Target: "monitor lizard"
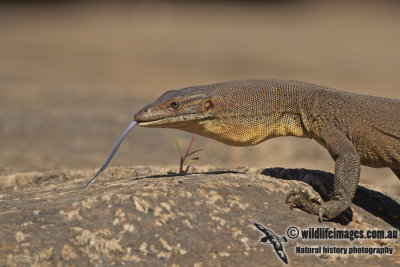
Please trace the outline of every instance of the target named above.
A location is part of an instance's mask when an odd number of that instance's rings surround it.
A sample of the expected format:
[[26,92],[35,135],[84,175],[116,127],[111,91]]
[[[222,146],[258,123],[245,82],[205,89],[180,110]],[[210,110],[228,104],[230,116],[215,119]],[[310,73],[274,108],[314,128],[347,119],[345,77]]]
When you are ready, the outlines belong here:
[[291,203],[291,207],[298,206],[311,213],[318,215],[320,220],[334,218],[350,207],[359,181],[361,164],[372,167],[390,167],[400,180],[400,100],[358,94],[336,90],[331,88],[310,83],[297,81],[272,80],[247,80],[229,81],[201,86],[195,86],[166,92],[153,103],[140,110],[134,117],[139,126],[150,127],[174,128],[211,138],[231,146],[251,146],[277,136],[294,136],[314,139],[328,150],[335,163],[334,189],[330,199],[325,202],[320,197],[310,197],[305,190],[293,189],[287,194],[286,201]]

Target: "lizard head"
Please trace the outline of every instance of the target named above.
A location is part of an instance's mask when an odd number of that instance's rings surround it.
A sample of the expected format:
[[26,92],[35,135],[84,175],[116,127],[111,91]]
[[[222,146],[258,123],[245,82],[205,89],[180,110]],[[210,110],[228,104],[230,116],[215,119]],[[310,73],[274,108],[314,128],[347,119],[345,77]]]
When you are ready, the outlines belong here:
[[134,120],[137,121],[139,126],[150,127],[175,128],[183,130],[187,130],[201,121],[208,120],[212,117],[212,112],[214,105],[213,100],[210,95],[196,87],[190,87],[179,90],[171,90],[166,92],[162,95],[153,103],[142,108],[139,112],[134,115]]

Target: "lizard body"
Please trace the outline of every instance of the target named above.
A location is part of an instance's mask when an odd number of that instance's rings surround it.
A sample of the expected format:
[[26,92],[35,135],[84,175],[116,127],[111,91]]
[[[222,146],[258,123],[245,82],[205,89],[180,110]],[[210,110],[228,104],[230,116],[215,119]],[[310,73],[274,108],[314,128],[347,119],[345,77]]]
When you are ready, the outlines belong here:
[[294,136],[314,139],[327,149],[335,162],[334,192],[329,201],[323,202],[320,198],[317,202],[301,191],[291,191],[286,198],[293,197],[293,203],[314,214],[330,219],[336,217],[350,206],[356,190],[360,175],[360,164],[372,167],[389,167],[400,179],[400,100],[356,94],[342,91],[306,82],[278,80],[239,80],[167,91],[154,102],[140,110],[134,117],[139,126],[152,127],[175,128],[208,137],[229,145],[238,146],[248,146],[257,144],[271,138],[281,136]]

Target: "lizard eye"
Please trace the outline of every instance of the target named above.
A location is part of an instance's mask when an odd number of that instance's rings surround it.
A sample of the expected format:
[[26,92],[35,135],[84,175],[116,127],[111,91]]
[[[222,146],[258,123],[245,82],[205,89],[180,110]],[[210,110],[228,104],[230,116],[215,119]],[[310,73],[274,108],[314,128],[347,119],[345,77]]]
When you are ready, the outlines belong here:
[[178,109],[180,105],[179,102],[175,101],[171,103],[170,106],[174,109]]

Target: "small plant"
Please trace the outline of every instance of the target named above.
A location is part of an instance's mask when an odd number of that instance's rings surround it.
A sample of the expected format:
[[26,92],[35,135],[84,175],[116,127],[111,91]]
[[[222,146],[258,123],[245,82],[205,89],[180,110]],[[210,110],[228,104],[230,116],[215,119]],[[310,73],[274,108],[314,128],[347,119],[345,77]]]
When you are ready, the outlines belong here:
[[[180,154],[180,161],[179,174],[183,174],[188,172],[189,168],[194,161],[199,160],[199,157],[195,157],[190,159],[190,160],[185,163],[186,159],[190,156],[202,150],[200,149],[192,151],[191,151],[195,138],[195,136],[193,136],[186,150],[185,154],[184,155],[180,146],[177,141],[178,140],[174,140],[174,142]],[[186,167],[186,169],[183,168]]]

